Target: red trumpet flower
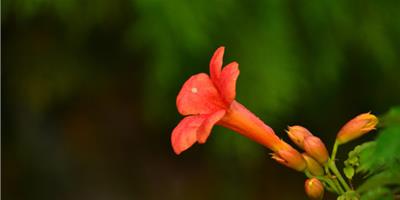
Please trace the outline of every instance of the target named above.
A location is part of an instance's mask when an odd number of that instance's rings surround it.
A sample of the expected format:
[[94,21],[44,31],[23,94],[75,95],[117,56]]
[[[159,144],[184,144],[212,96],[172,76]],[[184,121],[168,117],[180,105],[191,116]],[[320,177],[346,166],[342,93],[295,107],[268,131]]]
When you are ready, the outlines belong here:
[[291,161],[286,161],[291,166],[299,170],[305,169],[305,163],[300,154],[289,145],[276,136],[273,130],[242,105],[234,100],[236,95],[236,81],[239,75],[238,62],[233,62],[222,68],[223,62],[224,47],[220,47],[215,52],[210,62],[210,76],[204,73],[194,75],[185,82],[177,97],[177,107],[180,114],[186,116],[177,126],[172,133],[171,142],[175,153],[179,154],[189,148],[196,142],[201,143],[205,143],[210,134],[212,127],[216,124],[229,128],[269,148],[275,152],[286,150],[291,152],[290,158],[296,157],[295,162]]

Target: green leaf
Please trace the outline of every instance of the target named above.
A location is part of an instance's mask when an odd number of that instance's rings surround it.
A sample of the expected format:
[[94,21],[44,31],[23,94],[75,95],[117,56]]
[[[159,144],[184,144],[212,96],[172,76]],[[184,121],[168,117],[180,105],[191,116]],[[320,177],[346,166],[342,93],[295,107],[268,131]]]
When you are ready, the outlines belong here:
[[357,193],[354,191],[349,191],[345,193],[337,198],[337,200],[359,200],[359,196],[358,193]]
[[359,160],[358,167],[356,171],[359,172],[368,173],[370,170],[370,160],[373,156],[374,153],[376,149],[376,142],[371,142],[369,146],[368,144],[368,147],[363,149],[359,154]]
[[370,145],[359,152],[359,165],[356,172],[362,172],[367,174],[365,182],[360,186],[358,187],[357,192],[361,194],[361,199],[364,200],[387,200],[394,199],[394,192],[400,190],[400,125],[390,124],[380,132],[375,142]]
[[349,158],[349,159],[345,161],[345,165],[354,166],[358,166],[359,164],[359,160],[358,155],[350,157]]
[[360,165],[360,160],[361,160],[367,157],[368,154],[370,154],[370,153],[366,154],[366,152],[370,152],[371,151],[367,149],[373,149],[375,145],[375,142],[367,142],[360,145],[356,146],[353,150],[348,153],[348,158],[345,162],[344,160],[344,165],[347,167],[352,167],[353,169],[357,169]]
[[351,180],[355,173],[355,171],[353,167],[349,166],[348,166],[344,168],[343,171],[346,177]]
[[393,200],[394,198],[392,193],[390,189],[383,187],[379,187],[377,188],[371,189],[361,196],[360,200]]
[[369,191],[375,188],[389,185],[395,188],[399,188],[400,186],[400,170],[398,169],[390,169],[392,170],[387,170],[372,176],[367,179],[362,185],[358,187],[357,191],[361,194]]
[[373,173],[384,169],[398,167],[400,166],[400,125],[391,126],[386,128],[381,132],[376,140],[376,145],[365,149],[360,153],[360,165],[358,171],[367,172],[372,175]]

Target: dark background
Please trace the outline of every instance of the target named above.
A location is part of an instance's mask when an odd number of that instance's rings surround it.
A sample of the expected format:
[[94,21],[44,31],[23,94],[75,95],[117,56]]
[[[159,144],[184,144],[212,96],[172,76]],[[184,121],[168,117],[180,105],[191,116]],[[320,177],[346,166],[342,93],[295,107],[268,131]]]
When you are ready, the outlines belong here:
[[[370,111],[379,115],[400,102],[400,1],[379,1],[371,3],[363,1],[309,1],[279,0],[255,1],[221,0],[215,1],[155,0],[117,1],[99,0],[92,1],[72,0],[3,0],[2,7],[2,194],[3,199],[57,199],[61,200],[92,199],[280,199],[306,199],[303,189],[304,175],[283,167],[269,158],[269,150],[227,129],[215,127],[206,145],[196,145],[178,157],[173,153],[170,143],[171,131],[182,117],[176,111],[175,98],[185,80],[192,74],[208,71],[208,63],[214,50],[221,45],[226,46],[225,62],[238,61],[241,69],[237,89],[237,99],[267,123],[283,138],[287,140],[284,130],[287,125],[301,124],[326,141],[327,148],[331,149],[336,133],[345,122],[360,113]],[[344,151],[357,143],[351,143],[342,148],[338,158],[344,160]]]

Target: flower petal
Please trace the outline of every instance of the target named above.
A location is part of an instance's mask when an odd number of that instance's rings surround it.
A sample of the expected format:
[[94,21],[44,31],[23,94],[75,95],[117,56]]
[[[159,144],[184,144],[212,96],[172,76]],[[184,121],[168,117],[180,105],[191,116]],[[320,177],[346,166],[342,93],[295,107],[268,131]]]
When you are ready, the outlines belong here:
[[225,110],[221,110],[209,115],[208,115],[200,127],[197,133],[197,139],[199,143],[205,143],[210,134],[212,129],[215,124],[223,118],[226,112]]
[[237,62],[233,62],[224,67],[219,78],[218,83],[218,87],[222,97],[225,101],[227,104],[231,104],[234,99],[235,99],[236,93],[236,82],[239,75],[238,63]]
[[177,97],[177,107],[180,114],[185,115],[205,114],[209,114],[222,109],[226,109],[226,105],[217,90],[213,83],[207,74],[201,73],[200,74],[194,75],[187,80],[182,87],[182,88]]
[[178,155],[182,152],[186,150],[194,144],[197,140],[197,131],[204,121],[205,121],[206,117],[205,115],[199,115],[195,116],[190,116],[186,117],[182,120],[180,122],[175,128],[172,133],[171,137],[171,141],[174,152]]
[[210,66],[209,64],[210,69],[210,72],[211,78],[215,83],[217,79],[218,79],[221,73],[221,70],[223,62],[223,58],[225,47],[222,46],[217,49],[213,55],[210,61]]

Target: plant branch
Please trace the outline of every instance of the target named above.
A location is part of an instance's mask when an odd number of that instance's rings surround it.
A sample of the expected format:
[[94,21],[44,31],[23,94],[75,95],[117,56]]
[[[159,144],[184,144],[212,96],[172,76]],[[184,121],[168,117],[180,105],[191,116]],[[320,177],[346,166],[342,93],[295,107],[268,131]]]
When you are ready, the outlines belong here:
[[332,152],[331,157],[330,159],[334,161],[332,162],[335,162],[335,160],[339,144],[338,141],[335,141]]
[[332,181],[333,183],[336,187],[339,193],[339,194],[343,194],[344,192],[343,188],[342,187],[337,180],[336,177],[334,177],[331,173],[327,164],[325,164],[324,167],[325,171],[327,175]]
[[[340,172],[337,168],[335,162],[336,156],[338,149],[339,145],[340,145],[338,141],[336,139],[333,148],[332,153],[327,165],[330,168],[328,169],[326,166],[325,169],[329,175],[329,169],[333,170],[332,171],[335,175],[341,184],[342,184],[346,191],[350,191],[352,190],[344,179]],[[338,184],[337,180],[335,179],[337,184]]]
[[329,160],[328,163],[328,165],[329,167],[338,179],[339,181],[345,189],[347,191],[351,191],[351,189],[337,168],[335,162],[333,160]]

